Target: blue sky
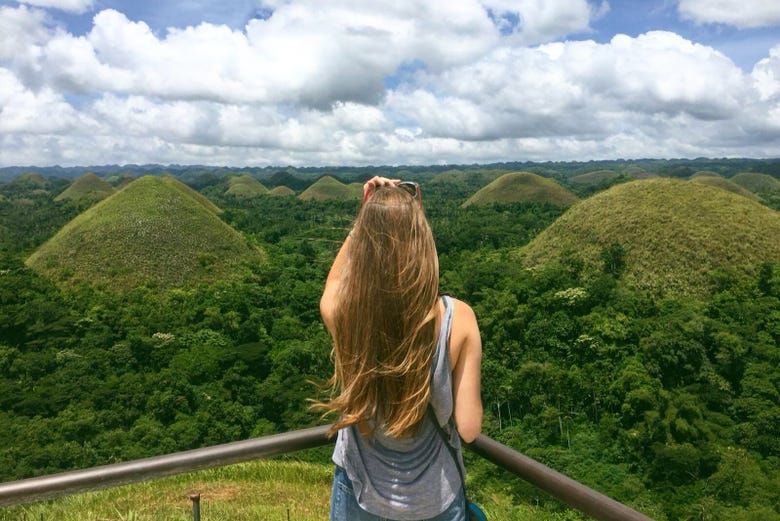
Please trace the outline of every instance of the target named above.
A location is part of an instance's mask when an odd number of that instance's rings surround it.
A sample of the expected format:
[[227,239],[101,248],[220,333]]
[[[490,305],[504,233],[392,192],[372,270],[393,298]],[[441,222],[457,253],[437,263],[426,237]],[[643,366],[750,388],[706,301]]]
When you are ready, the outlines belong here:
[[[570,35],[573,39],[592,39],[599,42],[608,42],[617,32],[633,36],[654,30],[672,31],[690,40],[714,47],[725,54],[744,70],[749,71],[758,60],[766,56],[769,49],[780,42],[780,29],[776,26],[740,29],[719,23],[695,23],[689,20],[682,20],[678,14],[676,2],[665,0],[611,0],[606,14],[592,23],[593,32]],[[146,22],[154,32],[162,37],[168,27],[184,27],[203,23],[224,24],[235,29],[243,29],[251,18],[267,18],[270,10],[254,0],[189,0],[181,2],[161,2],[157,0],[95,0],[93,7],[83,13],[69,13],[65,11],[53,11],[54,17],[76,35],[86,34],[92,27],[94,13],[103,9],[115,9],[125,14],[130,20]],[[17,5],[16,0],[0,0],[0,5]]]
[[780,157],[780,3],[757,0],[451,0],[445,9],[426,1],[296,0],[236,1],[0,0],[0,77],[0,164],[58,164],[167,162],[229,164],[379,164],[655,157],[735,156]]

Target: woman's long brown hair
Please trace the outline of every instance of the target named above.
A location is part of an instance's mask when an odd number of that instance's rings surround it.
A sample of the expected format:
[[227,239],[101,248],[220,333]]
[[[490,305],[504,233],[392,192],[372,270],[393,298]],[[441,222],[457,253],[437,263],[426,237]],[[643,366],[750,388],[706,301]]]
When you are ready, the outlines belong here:
[[[388,436],[398,438],[414,435],[425,414],[430,394],[431,365],[437,338],[435,326],[438,309],[438,258],[430,227],[423,211],[415,198],[399,187],[379,187],[362,207],[356,219],[341,286],[338,293],[333,332],[334,342],[332,354],[335,370],[329,381],[330,401],[314,403],[313,409],[325,410],[324,416],[335,411],[341,415],[329,432],[330,436],[340,429],[354,424],[367,425],[370,420]],[[373,429],[367,428],[367,435],[373,435]]]

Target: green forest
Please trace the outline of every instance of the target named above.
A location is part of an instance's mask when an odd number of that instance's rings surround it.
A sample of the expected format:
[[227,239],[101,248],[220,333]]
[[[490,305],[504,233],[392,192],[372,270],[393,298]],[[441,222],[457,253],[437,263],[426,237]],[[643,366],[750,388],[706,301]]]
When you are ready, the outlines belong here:
[[[477,314],[483,342],[484,433],[658,520],[780,520],[780,242],[777,192],[767,188],[753,199],[721,187],[698,185],[697,192],[739,209],[723,217],[760,228],[736,242],[690,217],[690,231],[669,227],[653,231],[665,242],[710,241],[713,263],[703,270],[694,257],[681,264],[659,262],[665,273],[676,268],[674,286],[633,255],[641,249],[631,242],[637,222],[626,223],[627,234],[616,240],[588,243],[585,258],[571,247],[548,253],[565,235],[552,224],[596,195],[650,181],[621,169],[590,182],[568,182],[566,177],[586,173],[583,167],[553,175],[554,164],[528,170],[556,180],[581,201],[572,205],[539,199],[463,205],[473,194],[511,169],[409,171],[401,169],[386,172],[422,182],[423,205],[432,226],[440,258],[441,290],[470,304]],[[77,263],[56,276],[25,261],[75,217],[121,196],[121,188],[93,207],[94,199],[54,199],[71,184],[65,177],[47,178],[45,185],[29,178],[0,184],[0,462],[0,482],[234,441],[326,423],[306,407],[332,371],[330,338],[321,321],[318,306],[326,275],[360,205],[352,196],[323,200],[267,195],[262,189],[250,197],[229,192],[229,174],[207,172],[181,178],[222,211],[195,223],[202,228],[216,218],[236,230],[256,255],[225,276],[213,253],[189,258],[202,277],[170,285],[153,276],[118,285],[90,283]],[[515,503],[541,505],[555,512],[566,508],[539,491],[471,454],[467,457],[472,492],[483,502],[480,489],[502,492]],[[268,188],[284,185],[300,193],[323,174],[279,171],[253,174]],[[139,260],[138,246],[112,242],[99,267],[108,269],[128,251]],[[534,246],[547,261],[530,265],[522,259],[525,245],[546,237],[545,247]],[[662,174],[680,179],[696,171],[686,164],[666,166]],[[363,181],[375,172],[330,173],[345,184]],[[328,450],[305,456],[318,462],[329,462]],[[696,281],[696,291],[672,290],[689,280]],[[138,260],[139,270],[157,268]]]

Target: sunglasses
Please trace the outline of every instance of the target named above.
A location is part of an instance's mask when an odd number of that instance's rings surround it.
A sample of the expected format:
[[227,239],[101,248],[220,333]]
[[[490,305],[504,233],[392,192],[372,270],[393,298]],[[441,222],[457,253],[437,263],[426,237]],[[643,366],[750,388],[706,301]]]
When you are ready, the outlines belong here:
[[[402,189],[418,200],[418,202],[422,207],[421,196],[421,189],[419,183],[412,181],[404,181],[395,186]],[[372,195],[373,191],[369,191],[364,195],[363,204]]]
[[419,183],[412,181],[403,181],[397,185],[399,188],[404,189],[408,193],[417,199],[419,204],[422,205],[421,200],[421,189]]

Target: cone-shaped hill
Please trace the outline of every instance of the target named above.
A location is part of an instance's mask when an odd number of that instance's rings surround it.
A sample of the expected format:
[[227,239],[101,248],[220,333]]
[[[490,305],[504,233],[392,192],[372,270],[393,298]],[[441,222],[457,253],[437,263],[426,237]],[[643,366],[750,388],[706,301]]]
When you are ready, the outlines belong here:
[[496,203],[508,203],[531,202],[548,203],[558,206],[567,207],[579,200],[576,196],[553,180],[528,172],[516,172],[503,175],[478,191],[463,203],[462,207],[467,207],[473,205],[484,205]]
[[36,271],[56,281],[68,284],[83,282],[115,289],[127,288],[149,281],[161,287],[182,286],[232,277],[241,273],[243,263],[261,261],[264,253],[248,243],[245,238],[216,215],[216,207],[198,193],[172,177],[144,176],[134,181],[118,192],[104,199],[73,219],[28,258],[26,264]]
[[302,193],[297,198],[307,201],[310,200],[322,201],[327,200],[351,200],[358,199],[362,193],[362,187],[360,194],[356,191],[354,186],[347,185],[330,176],[323,176],[310,186]]
[[18,175],[8,184],[17,185],[30,186],[40,188],[44,188],[49,185],[49,181],[39,173],[29,172]]
[[241,198],[245,199],[254,198],[268,193],[268,189],[256,179],[248,174],[230,177],[228,183],[228,188],[225,193],[226,195],[230,195],[237,198]]
[[780,192],[780,180],[766,174],[747,172],[743,172],[731,177],[729,180],[738,185],[754,193],[769,192]]
[[697,184],[704,184],[732,192],[756,200],[760,199],[750,191],[725,178],[718,175],[701,175],[703,176],[691,177],[690,182]]
[[609,170],[597,170],[594,171],[574,176],[569,178],[569,182],[582,185],[595,184],[607,180],[613,179],[621,175],[616,172]]
[[70,201],[78,203],[82,202],[93,203],[103,199],[115,192],[115,189],[107,182],[94,173],[88,172],[78,178],[61,193],[54,198],[55,201]]
[[709,177],[722,178],[722,176],[716,172],[707,170],[701,170],[703,171],[698,171],[691,175],[690,175],[688,179],[694,179],[702,177]]
[[294,196],[296,192],[290,188],[286,186],[278,186],[271,189],[268,193],[268,195],[277,197],[281,197]]
[[619,184],[592,196],[573,206],[518,252],[524,266],[532,267],[570,255],[582,259],[586,272],[601,271],[603,264],[601,250],[617,241],[625,249],[625,269],[622,278],[628,285],[648,290],[654,296],[677,295],[706,296],[709,292],[707,273],[714,269],[722,268],[754,276],[757,265],[764,261],[780,262],[780,213],[742,196],[718,188],[670,178],[659,177]]

